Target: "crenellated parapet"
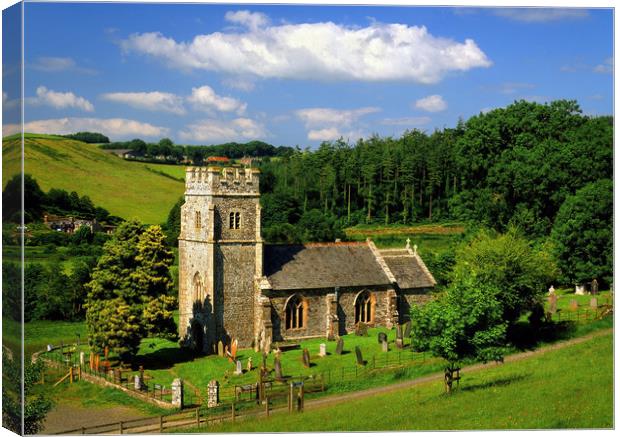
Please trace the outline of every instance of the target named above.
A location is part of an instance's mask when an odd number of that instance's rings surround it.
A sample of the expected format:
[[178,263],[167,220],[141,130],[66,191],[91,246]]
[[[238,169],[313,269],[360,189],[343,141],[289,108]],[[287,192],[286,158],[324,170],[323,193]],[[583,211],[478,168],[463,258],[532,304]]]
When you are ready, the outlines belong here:
[[254,168],[223,167],[186,167],[185,190],[185,195],[259,195],[259,170]]

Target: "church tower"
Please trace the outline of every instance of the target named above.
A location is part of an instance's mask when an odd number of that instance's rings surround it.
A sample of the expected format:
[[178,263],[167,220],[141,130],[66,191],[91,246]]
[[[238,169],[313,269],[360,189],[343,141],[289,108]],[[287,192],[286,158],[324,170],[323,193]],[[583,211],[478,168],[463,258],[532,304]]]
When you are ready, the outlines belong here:
[[182,344],[204,352],[214,352],[218,341],[229,343],[233,339],[237,339],[241,347],[250,347],[255,337],[254,319],[256,302],[255,278],[262,276],[262,255],[263,245],[260,226],[259,181],[259,170],[248,168],[191,167],[186,170],[185,202],[181,209],[181,230],[179,239],[179,334]]

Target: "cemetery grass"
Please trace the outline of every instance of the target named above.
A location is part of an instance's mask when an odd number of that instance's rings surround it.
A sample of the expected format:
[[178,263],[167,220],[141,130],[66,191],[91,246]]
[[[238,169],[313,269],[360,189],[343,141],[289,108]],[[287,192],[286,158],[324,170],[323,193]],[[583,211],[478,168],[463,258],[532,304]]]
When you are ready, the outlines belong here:
[[[25,173],[31,174],[37,181],[40,187],[46,192],[51,188],[58,188],[76,192],[81,196],[88,195],[95,205],[105,207],[112,214],[128,219],[137,218],[146,223],[157,224],[165,222],[170,209],[183,194],[184,183],[171,175],[161,174],[160,165],[126,161],[93,145],[53,135],[25,134]],[[18,168],[20,157],[20,141],[17,136],[5,137],[2,142],[3,165],[8,168]],[[4,171],[2,183],[4,187],[14,173],[10,171]]]
[[451,396],[443,395],[443,382],[435,381],[388,393],[375,395],[342,403],[308,409],[302,415],[274,412],[270,418],[261,418],[187,430],[193,432],[277,432],[415,430],[543,429],[588,428],[613,428],[613,334],[609,333],[582,342],[501,365],[463,373],[460,388]]

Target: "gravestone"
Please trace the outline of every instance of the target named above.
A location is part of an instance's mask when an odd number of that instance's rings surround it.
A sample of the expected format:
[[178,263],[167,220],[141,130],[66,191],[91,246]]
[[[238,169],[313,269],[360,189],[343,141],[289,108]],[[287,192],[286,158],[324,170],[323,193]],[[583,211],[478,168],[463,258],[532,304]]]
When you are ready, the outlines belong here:
[[558,298],[556,294],[552,294],[548,297],[549,307],[549,313],[554,314],[556,313],[557,309],[557,302]]
[[403,338],[396,338],[395,343],[396,347],[400,349],[403,349],[404,347],[404,343]]
[[362,322],[358,322],[355,326],[355,335],[360,336],[367,336],[368,332],[368,329],[366,324]]
[[53,345],[49,344],[47,346],[47,352],[51,352],[53,349]]
[[143,387],[142,380],[140,377],[140,375],[134,375],[134,389],[138,391],[142,390],[142,385]]
[[356,357],[356,361],[358,365],[363,365],[365,364],[363,358],[361,350],[358,345],[355,348]]
[[553,285],[552,284],[548,290],[548,293],[550,296],[555,294],[555,289]]
[[325,357],[327,355],[326,350],[326,344],[322,343],[323,344],[320,344],[319,352],[319,356],[321,357]]
[[240,360],[237,360],[236,363],[236,368],[234,374],[237,375],[242,375],[243,373],[242,364]]
[[267,354],[263,352],[262,356],[261,354],[262,359],[261,366],[261,370],[264,371],[267,369]]
[[403,339],[403,334],[402,327],[401,325],[397,325],[396,328],[396,339]]
[[80,366],[84,367],[85,363],[85,353],[84,351],[80,351]]
[[184,408],[183,407],[183,381],[179,378],[175,378],[172,383],[171,389],[172,393],[172,405],[180,409]]
[[596,310],[598,307],[598,301],[596,297],[594,297],[590,299],[590,308],[594,310]]
[[598,282],[596,279],[592,279],[594,280],[591,283],[591,294],[595,295],[598,294]]
[[378,337],[378,343],[381,344],[385,341],[387,341],[387,334],[386,334],[383,332],[379,332]]
[[252,357],[249,357],[247,363],[247,367],[246,367],[248,372],[252,370],[253,368]]
[[277,380],[281,380],[283,378],[282,371],[281,363],[279,357],[274,358],[275,377]]
[[405,325],[404,336],[405,338],[409,338],[411,335],[411,330],[412,328],[411,321],[407,321]]
[[237,359],[236,358],[237,351],[238,347],[238,343],[236,338],[232,343],[231,350],[231,355],[233,360]]
[[219,382],[215,380],[211,380],[208,385],[208,389],[207,406],[209,408],[213,408],[219,405]]
[[575,299],[571,299],[571,300],[569,304],[569,310],[573,311],[577,311],[578,307],[578,303]]
[[224,346],[221,340],[219,340],[217,346],[218,356],[223,357],[224,355]]
[[310,359],[309,352],[307,348],[304,348],[302,358],[302,360],[304,367],[309,368],[310,366]]
[[575,287],[575,294],[578,295],[585,295],[586,293],[585,289],[585,285],[581,284],[576,284]]
[[342,338],[339,338],[337,342],[336,351],[336,355],[341,355],[343,351],[344,343],[344,342]]
[[383,341],[382,344],[382,351],[384,352],[388,352],[389,350],[388,342],[387,341]]

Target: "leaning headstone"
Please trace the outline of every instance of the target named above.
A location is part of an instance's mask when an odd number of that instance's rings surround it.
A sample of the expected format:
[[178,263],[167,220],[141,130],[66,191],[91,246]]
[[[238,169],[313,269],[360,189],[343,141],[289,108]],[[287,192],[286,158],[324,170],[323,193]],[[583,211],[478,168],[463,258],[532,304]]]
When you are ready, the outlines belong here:
[[549,313],[554,314],[556,313],[557,309],[557,302],[558,298],[556,294],[552,294],[548,297],[549,309]]
[[326,344],[322,343],[320,345],[319,352],[319,356],[321,357],[325,357],[327,355],[326,350]]
[[282,368],[280,360],[277,356],[274,360],[275,377],[277,380],[281,380],[283,377],[282,372]]
[[358,322],[356,325],[355,330],[355,335],[360,336],[367,336],[368,332],[368,329],[366,324],[362,322]]
[[596,279],[592,279],[594,280],[591,283],[591,294],[595,295],[598,294],[598,282]]
[[231,354],[234,361],[236,358],[237,351],[238,347],[238,343],[236,338],[232,343],[231,348]]
[[343,352],[344,342],[342,338],[339,338],[337,342],[336,351],[336,355],[341,355]]
[[304,348],[302,358],[302,360],[304,367],[309,368],[310,366],[310,359],[309,352],[307,348]]
[[411,336],[411,330],[412,328],[411,321],[407,321],[405,325],[404,333],[404,337],[407,338]]
[[402,327],[401,325],[397,325],[396,328],[396,339],[403,339],[403,334]]
[[575,299],[571,299],[571,300],[569,304],[569,310],[573,311],[577,311],[578,307],[578,303]]
[[171,388],[172,394],[172,405],[180,409],[184,408],[183,407],[183,382],[179,377],[173,380]]
[[142,380],[140,377],[140,375],[134,375],[134,389],[138,391],[142,390],[142,385],[143,387]]
[[594,297],[590,299],[590,308],[594,310],[596,310],[598,307],[598,301],[596,297]]
[[404,343],[403,338],[396,338],[395,343],[396,347],[400,349],[403,349],[404,347]]
[[237,360],[236,363],[236,368],[234,373],[235,375],[239,375],[243,374],[242,364],[240,360]]
[[581,284],[576,284],[575,287],[575,294],[578,295],[585,295],[586,293],[585,289],[585,285]]
[[224,355],[224,346],[221,340],[219,340],[217,346],[218,356],[223,357]]
[[213,408],[218,406],[219,402],[219,382],[215,380],[211,380],[208,385],[208,389],[207,406],[209,408]]
[[80,351],[80,366],[84,367],[85,363],[85,353],[84,351]]
[[383,341],[382,344],[382,351],[384,352],[388,352],[389,350],[388,342],[387,341]]
[[247,367],[246,367],[248,372],[252,370],[253,368],[252,357],[249,357],[247,363]]
[[358,345],[355,348],[356,357],[356,361],[358,365],[363,365],[365,364],[363,358],[361,350]]
[[387,341],[387,334],[383,332],[379,332],[378,335],[378,343],[381,344],[385,341]]

